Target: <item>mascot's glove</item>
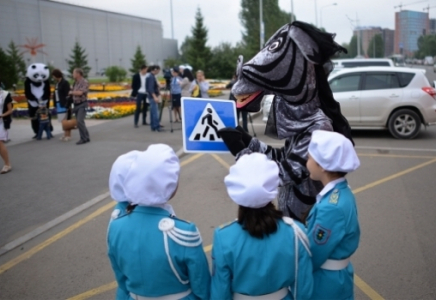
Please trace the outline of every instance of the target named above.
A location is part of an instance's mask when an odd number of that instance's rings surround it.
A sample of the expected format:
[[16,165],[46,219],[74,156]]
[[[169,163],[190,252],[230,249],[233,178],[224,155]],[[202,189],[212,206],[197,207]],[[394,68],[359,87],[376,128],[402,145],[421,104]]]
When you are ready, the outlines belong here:
[[232,155],[236,156],[239,152],[248,147],[252,139],[252,138],[242,127],[238,126],[236,128],[228,127],[223,128],[218,131],[220,135],[226,145],[232,154]]

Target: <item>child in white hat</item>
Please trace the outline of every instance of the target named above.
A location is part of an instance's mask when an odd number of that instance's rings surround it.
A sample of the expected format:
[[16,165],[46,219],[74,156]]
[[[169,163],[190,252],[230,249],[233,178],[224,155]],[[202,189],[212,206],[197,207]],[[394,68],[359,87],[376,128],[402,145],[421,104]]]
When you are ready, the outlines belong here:
[[176,218],[172,208],[167,202],[176,194],[179,178],[180,166],[178,158],[169,146],[161,144],[150,145],[146,151],[133,151],[119,157],[113,165],[109,181],[110,193],[114,200],[119,202],[113,212],[107,235],[108,253],[118,286],[116,299],[157,299],[161,298],[170,299],[209,299],[210,291],[210,276],[208,264],[202,245],[202,240],[199,232],[195,224]]
[[312,293],[313,279],[309,245],[303,224],[297,224],[291,219],[283,216],[282,212],[276,209],[272,201],[277,197],[279,181],[279,169],[276,163],[268,159],[264,154],[254,153],[241,157],[230,169],[229,175],[225,177],[225,184],[230,198],[239,205],[238,219],[215,230],[213,244],[212,259],[213,265],[211,295],[211,299],[215,300],[230,299],[251,299],[249,297],[265,299],[308,299]]
[[323,190],[317,195],[317,202],[313,207],[307,219],[307,229],[312,255],[314,282],[314,287],[312,299],[354,299],[353,267],[349,259],[357,249],[359,243],[360,233],[356,203],[355,198],[345,178],[346,174],[355,170],[359,167],[360,163],[352,143],[344,136],[335,132],[317,130],[312,133],[311,141],[308,148],[309,154],[307,164],[311,179],[321,181],[324,186]]

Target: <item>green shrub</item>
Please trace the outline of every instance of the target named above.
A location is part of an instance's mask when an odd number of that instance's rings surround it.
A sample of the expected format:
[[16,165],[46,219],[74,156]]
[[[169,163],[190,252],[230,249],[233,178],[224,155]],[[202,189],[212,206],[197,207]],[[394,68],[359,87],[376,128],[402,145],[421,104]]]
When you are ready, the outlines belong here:
[[127,72],[124,68],[116,66],[109,66],[111,67],[107,67],[105,71],[105,74],[108,78],[110,82],[119,82],[125,79],[127,74]]

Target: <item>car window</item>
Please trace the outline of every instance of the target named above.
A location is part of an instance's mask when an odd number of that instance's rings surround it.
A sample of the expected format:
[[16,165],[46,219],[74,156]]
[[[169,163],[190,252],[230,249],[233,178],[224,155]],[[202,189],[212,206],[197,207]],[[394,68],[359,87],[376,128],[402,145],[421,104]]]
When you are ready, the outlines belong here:
[[359,89],[360,77],[361,77],[360,73],[358,74],[348,75],[333,79],[330,83],[330,86],[333,93],[340,92],[355,91]]
[[399,81],[396,75],[391,73],[387,73],[373,74],[370,73],[366,75],[364,90],[368,90],[387,89],[399,88],[400,86]]
[[349,68],[353,67],[372,66],[390,66],[389,62],[385,61],[369,61],[367,62],[343,62],[343,67]]
[[405,86],[409,85],[409,84],[414,77],[415,75],[415,73],[397,73],[398,77],[399,77],[400,85],[401,87],[405,87]]

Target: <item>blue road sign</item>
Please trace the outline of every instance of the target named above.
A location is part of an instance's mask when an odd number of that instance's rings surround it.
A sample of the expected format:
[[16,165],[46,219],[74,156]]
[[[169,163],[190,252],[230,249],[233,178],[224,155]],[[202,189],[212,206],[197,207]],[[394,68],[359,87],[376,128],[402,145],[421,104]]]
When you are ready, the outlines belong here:
[[229,152],[227,147],[219,135],[218,130],[225,127],[237,127],[236,109],[235,102],[230,100],[218,100],[183,97],[181,100],[183,139],[184,151],[188,153],[225,153]]

